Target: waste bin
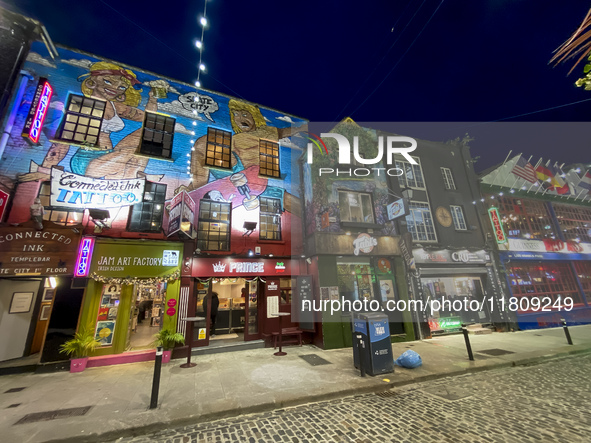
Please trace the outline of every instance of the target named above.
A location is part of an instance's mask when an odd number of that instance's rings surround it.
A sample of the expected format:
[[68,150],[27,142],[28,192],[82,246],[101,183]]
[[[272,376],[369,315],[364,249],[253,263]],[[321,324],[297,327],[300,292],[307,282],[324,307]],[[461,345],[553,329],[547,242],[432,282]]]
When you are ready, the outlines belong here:
[[[360,369],[360,365],[361,365],[359,349],[361,348],[363,355],[363,362],[364,372],[368,372],[368,364],[370,360],[369,351],[367,329],[367,320],[360,318],[354,314],[352,318],[352,331],[354,364],[355,368]],[[361,335],[361,340],[357,337]]]
[[[372,376],[394,372],[393,355],[391,344],[388,319],[387,315],[379,313],[369,313],[367,314],[359,314],[354,320],[354,333],[361,333],[366,346],[362,350],[364,353],[365,371]],[[361,332],[362,328],[365,331]]]

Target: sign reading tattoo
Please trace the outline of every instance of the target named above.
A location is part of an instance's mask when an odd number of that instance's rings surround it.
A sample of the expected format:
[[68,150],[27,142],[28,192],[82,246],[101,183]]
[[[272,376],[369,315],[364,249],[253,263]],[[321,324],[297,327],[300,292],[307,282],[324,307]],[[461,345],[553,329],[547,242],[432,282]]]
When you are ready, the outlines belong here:
[[55,207],[74,208],[93,208],[97,209],[110,208],[133,205],[142,202],[145,184],[145,179],[124,179],[118,180],[96,179],[51,168],[51,205]]

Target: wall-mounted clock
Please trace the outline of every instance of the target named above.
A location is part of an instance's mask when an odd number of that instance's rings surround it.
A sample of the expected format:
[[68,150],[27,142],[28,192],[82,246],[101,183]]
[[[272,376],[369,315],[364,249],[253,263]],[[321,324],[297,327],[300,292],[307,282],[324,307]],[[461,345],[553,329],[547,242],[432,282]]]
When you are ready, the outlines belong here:
[[450,211],[446,208],[442,206],[441,206],[436,209],[436,218],[439,223],[443,226],[446,227],[450,227],[453,221],[452,218]]

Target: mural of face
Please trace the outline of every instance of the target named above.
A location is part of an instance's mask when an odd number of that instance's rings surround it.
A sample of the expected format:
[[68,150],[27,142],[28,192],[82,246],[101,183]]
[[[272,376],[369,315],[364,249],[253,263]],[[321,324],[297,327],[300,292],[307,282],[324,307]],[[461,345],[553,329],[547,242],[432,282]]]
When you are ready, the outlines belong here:
[[235,124],[244,132],[249,132],[255,130],[256,126],[255,121],[253,117],[248,111],[240,110],[233,111],[234,118]]
[[93,95],[109,101],[113,101],[124,102],[126,99],[126,92],[129,87],[129,81],[122,76],[112,75],[95,75],[85,80],[86,86],[93,91]]

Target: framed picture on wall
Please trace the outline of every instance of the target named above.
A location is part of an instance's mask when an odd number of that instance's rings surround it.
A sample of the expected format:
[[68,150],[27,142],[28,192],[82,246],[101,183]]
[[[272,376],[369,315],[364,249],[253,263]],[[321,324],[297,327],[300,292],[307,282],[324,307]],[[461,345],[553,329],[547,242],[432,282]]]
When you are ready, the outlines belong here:
[[53,298],[55,294],[55,288],[44,288],[44,294],[43,292],[42,302],[52,302]]
[[27,313],[30,311],[34,294],[33,292],[15,292],[12,297],[10,306],[9,310],[9,314],[20,313]]
[[45,321],[49,319],[50,312],[51,310],[51,305],[49,304],[45,304],[41,306],[39,321]]

